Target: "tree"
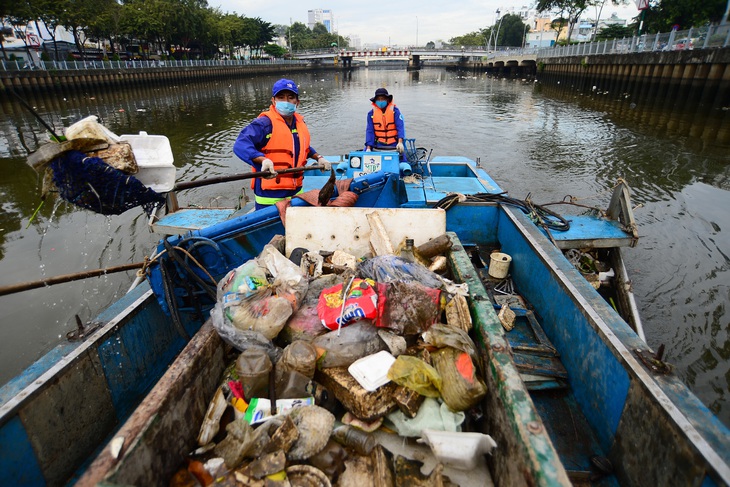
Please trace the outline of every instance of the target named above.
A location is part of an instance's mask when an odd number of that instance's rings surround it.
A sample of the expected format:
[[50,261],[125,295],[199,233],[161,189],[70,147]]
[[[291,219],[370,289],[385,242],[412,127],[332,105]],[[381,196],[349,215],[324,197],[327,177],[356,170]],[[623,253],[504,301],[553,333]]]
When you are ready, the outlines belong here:
[[567,22],[568,28],[567,42],[570,42],[573,29],[581,14],[585,11],[588,6],[587,0],[538,0],[536,7],[537,12],[554,12],[559,15],[560,23],[554,24],[559,26],[558,35]]
[[108,38],[112,53],[116,52],[115,43],[120,34],[120,24],[122,12],[122,6],[115,0],[100,0],[97,4],[98,6],[97,13],[90,23],[87,27],[86,32],[89,36],[94,37],[100,40]]
[[287,36],[288,43],[292,51],[295,51],[304,49],[311,35],[311,32],[306,25],[300,22],[295,22],[290,27]]
[[617,25],[610,25],[599,30],[595,37],[595,40],[603,40],[618,39],[632,36],[634,32],[632,27]]
[[706,24],[707,22],[718,23],[723,19],[726,7],[726,0],[663,0],[650,2],[650,8],[644,12],[644,30],[655,32],[665,32],[671,30],[674,25],[679,25],[681,29],[686,29],[692,26],[698,26]]
[[487,37],[485,35],[486,29],[482,29],[482,30],[471,32],[461,36],[454,37],[449,40],[449,44],[453,45],[464,46],[485,46],[487,41]]
[[523,23],[521,17],[515,14],[507,14],[502,18],[501,25],[499,32],[500,41],[497,45],[516,47],[522,47],[524,44],[524,38],[529,29],[527,25]]
[[267,44],[263,49],[265,53],[272,57],[277,58],[283,57],[287,50],[276,44]]
[[255,18],[244,18],[243,41],[245,45],[250,47],[252,52],[256,51],[260,55],[261,48],[272,40],[274,36],[274,32],[272,24],[268,23],[257,17]]

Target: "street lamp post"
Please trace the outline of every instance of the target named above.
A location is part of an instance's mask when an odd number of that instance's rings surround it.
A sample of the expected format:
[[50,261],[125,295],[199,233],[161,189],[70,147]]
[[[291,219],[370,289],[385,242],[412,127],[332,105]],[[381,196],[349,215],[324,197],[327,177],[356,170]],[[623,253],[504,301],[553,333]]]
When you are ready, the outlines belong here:
[[415,47],[418,47],[418,16],[416,16],[416,43]]
[[527,24],[524,24],[523,34],[523,38],[522,47],[524,50],[526,43],[526,30],[528,26]]
[[496,13],[499,21],[497,24],[497,30],[495,36],[494,42],[495,46],[495,52],[497,51],[497,47],[499,32],[503,18],[500,18],[500,11],[501,10],[497,9]]

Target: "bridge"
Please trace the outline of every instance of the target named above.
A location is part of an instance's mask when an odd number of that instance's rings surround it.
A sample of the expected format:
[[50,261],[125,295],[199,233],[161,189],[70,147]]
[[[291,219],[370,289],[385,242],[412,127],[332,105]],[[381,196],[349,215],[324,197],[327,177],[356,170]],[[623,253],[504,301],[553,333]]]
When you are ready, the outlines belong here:
[[518,66],[527,63],[534,66],[536,62],[537,50],[533,48],[528,49],[508,48],[489,51],[482,47],[470,47],[435,49],[420,48],[377,50],[352,50],[348,49],[334,50],[301,51],[292,54],[292,59],[320,62],[327,59],[340,60],[345,67],[351,67],[353,59],[364,63],[367,67],[370,61],[407,61],[409,67],[418,68],[424,60],[452,61],[457,64],[465,64],[477,62],[489,67],[512,66]]

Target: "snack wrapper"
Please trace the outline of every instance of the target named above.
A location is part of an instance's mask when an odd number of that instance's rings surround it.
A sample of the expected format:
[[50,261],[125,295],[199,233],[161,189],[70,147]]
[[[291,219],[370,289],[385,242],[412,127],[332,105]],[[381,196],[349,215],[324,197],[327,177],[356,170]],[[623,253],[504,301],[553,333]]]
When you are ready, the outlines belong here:
[[345,288],[346,294],[343,307],[343,284],[339,284],[323,290],[317,306],[318,315],[324,327],[330,330],[335,330],[363,319],[376,320],[378,312],[378,297],[374,288],[375,282],[369,279],[362,279],[356,278]]

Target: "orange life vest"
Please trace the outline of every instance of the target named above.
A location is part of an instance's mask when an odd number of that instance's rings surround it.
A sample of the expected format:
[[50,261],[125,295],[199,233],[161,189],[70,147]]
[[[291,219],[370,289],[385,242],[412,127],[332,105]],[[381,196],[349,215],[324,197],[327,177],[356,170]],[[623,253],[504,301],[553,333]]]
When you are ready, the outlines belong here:
[[388,105],[384,111],[382,110],[373,103],[372,119],[376,143],[383,145],[395,145],[398,140],[398,134],[395,122],[395,116],[394,112],[395,104],[391,103]]
[[[267,143],[261,150],[273,163],[277,171],[306,165],[307,158],[310,145],[310,134],[302,116],[295,112],[293,115],[296,122],[293,130],[272,105],[267,112],[263,112],[258,116],[266,116],[272,121],[272,130]],[[293,174],[283,174],[271,179],[261,179],[259,187],[263,190],[295,190],[301,188],[303,181],[303,172]],[[300,149],[298,159],[294,161],[294,133],[298,134]],[[255,188],[255,180],[251,181],[251,189]]]

